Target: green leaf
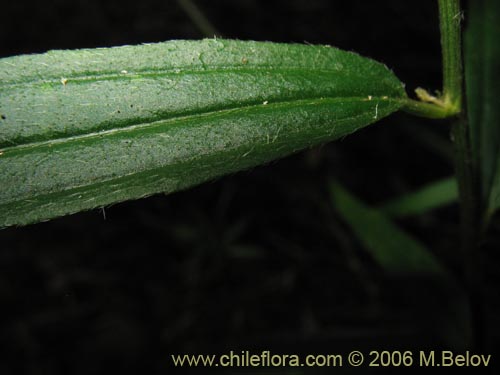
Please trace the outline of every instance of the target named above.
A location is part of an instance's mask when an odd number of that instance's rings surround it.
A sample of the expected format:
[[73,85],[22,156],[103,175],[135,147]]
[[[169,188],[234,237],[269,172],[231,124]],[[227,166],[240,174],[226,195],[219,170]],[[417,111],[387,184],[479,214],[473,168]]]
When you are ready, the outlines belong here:
[[500,208],[500,42],[500,22],[500,2],[496,0],[474,0],[469,2],[468,25],[465,35],[465,64],[468,113],[471,132],[472,149],[480,169],[483,205],[488,217],[497,209]]
[[330,47],[211,39],[200,41],[176,41],[147,45],[87,50],[59,51],[0,59],[0,187],[0,227],[30,223],[160,192],[174,192],[220,176],[268,162],[308,147],[342,137],[382,118],[397,110],[406,96],[401,82],[383,65],[355,54]]
[[398,227],[386,216],[378,210],[369,207],[364,204],[337,183],[330,183],[330,190],[332,202],[335,209],[356,235],[360,242],[382,269],[389,273],[396,274],[430,274],[440,276],[449,277],[447,272],[431,252],[426,249],[424,245]]
[[451,272],[445,268],[442,264],[424,245],[397,226],[381,211],[367,206],[339,185],[331,182],[330,189],[333,205],[339,214],[352,230],[360,242],[380,267],[391,276],[418,276],[422,275],[431,276],[436,283],[429,299],[423,299],[420,303],[435,304],[435,298],[439,299],[440,303],[436,305],[433,311],[436,322],[438,335],[449,347],[459,350],[470,347],[472,335],[471,318],[469,301],[463,289]]
[[384,204],[380,209],[386,214],[391,216],[402,217],[422,214],[436,208],[442,207],[458,200],[458,189],[455,177],[451,177],[445,179],[433,182],[417,190],[396,198]]

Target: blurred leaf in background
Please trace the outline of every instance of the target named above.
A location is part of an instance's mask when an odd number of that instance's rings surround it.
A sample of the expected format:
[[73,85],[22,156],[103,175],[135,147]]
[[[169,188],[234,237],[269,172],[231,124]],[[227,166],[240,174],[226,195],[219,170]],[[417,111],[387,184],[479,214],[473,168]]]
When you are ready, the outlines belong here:
[[395,198],[383,204],[380,208],[383,212],[390,216],[403,217],[422,214],[437,208],[445,206],[458,200],[458,191],[455,176],[433,182],[419,189]]
[[337,183],[331,182],[330,189],[333,205],[337,211],[356,235],[359,240],[374,259],[386,272],[397,274],[432,274],[440,276],[446,276],[447,272],[433,254],[420,242],[399,228],[379,210],[371,208],[365,205]]
[[475,160],[479,169],[482,194],[483,211],[489,218],[500,206],[500,41],[500,1],[494,0],[474,0],[469,2],[469,10],[467,14],[468,26],[465,32],[465,63],[467,102],[471,134],[472,147]]
[[[388,217],[378,209],[367,206],[336,182],[330,182],[330,190],[333,206],[350,228],[364,248],[372,257],[377,264],[391,278],[414,276],[423,278],[430,277],[435,281],[434,289],[425,296],[420,296],[422,304],[429,304],[429,298],[437,298],[440,302],[433,307],[436,331],[441,338],[452,348],[463,350],[470,346],[472,336],[470,308],[467,296],[457,281],[428,248],[415,238],[400,228]],[[434,194],[428,194],[429,202],[436,203]],[[418,198],[422,203],[424,207],[429,206],[420,194]],[[445,181],[444,185],[449,184]]]

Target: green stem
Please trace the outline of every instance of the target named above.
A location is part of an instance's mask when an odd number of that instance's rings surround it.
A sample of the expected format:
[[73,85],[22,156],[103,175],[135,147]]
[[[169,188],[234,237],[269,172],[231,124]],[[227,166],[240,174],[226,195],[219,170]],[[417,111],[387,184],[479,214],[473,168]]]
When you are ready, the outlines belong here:
[[477,170],[473,161],[469,131],[465,114],[461,114],[455,121],[452,128],[452,137],[454,141],[455,159],[455,166],[458,184],[460,201],[460,250],[462,265],[462,280],[469,299],[469,306],[471,314],[472,341],[470,346],[478,350],[482,348],[484,331],[483,320],[482,274],[479,254],[482,224],[480,206],[480,193]]
[[459,0],[439,0],[440,27],[441,33],[442,56],[443,74],[443,101],[448,105],[456,109],[457,113],[461,111],[462,105],[463,72],[462,59],[462,52],[461,29],[462,14]]
[[404,99],[403,102],[402,110],[410,114],[421,117],[433,119],[444,119],[456,115],[455,111],[447,107],[421,101],[410,99]]
[[463,101],[463,73],[461,28],[462,14],[459,0],[439,0],[440,23],[443,65],[443,95],[441,99],[446,105],[455,109],[458,115],[452,125],[452,138],[454,142],[455,158],[455,165],[459,190],[461,218],[460,244],[463,268],[463,282],[468,295],[472,318],[473,341],[471,345],[477,347],[481,346],[483,328],[482,321],[481,275],[478,250],[481,231],[480,194],[477,169],[473,158],[469,127]]
[[463,93],[463,74],[461,28],[462,14],[459,0],[438,0],[439,8],[442,54],[443,85],[442,94],[438,97],[434,97],[425,90],[421,88],[415,90],[420,101],[408,99],[403,105],[402,110],[414,115],[427,118],[440,119],[456,116],[462,112]]

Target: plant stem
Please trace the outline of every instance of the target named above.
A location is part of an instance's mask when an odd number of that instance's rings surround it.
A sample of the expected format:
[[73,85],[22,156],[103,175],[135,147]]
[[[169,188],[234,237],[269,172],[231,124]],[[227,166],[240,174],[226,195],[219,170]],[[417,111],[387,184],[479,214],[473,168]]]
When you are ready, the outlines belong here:
[[461,27],[462,15],[459,0],[439,0],[439,8],[441,36],[442,54],[443,78],[443,85],[442,98],[445,103],[456,109],[456,112],[460,112],[462,105],[463,74],[462,55]]
[[454,142],[455,158],[455,166],[459,190],[461,222],[460,241],[463,268],[462,273],[463,280],[469,299],[469,304],[472,317],[473,341],[471,345],[480,348],[483,328],[482,323],[481,274],[478,254],[481,229],[480,192],[477,167],[474,162],[472,151],[469,126],[464,108],[463,93],[463,73],[461,28],[462,14],[459,0],[439,0],[439,6],[443,70],[443,88],[442,101],[448,106],[455,109],[458,115],[452,125],[452,138]]
[[429,94],[426,90],[419,88],[415,90],[420,101],[408,99],[404,104],[402,110],[414,115],[427,118],[440,119],[451,117],[458,115],[462,110],[463,94],[463,74],[462,53],[461,26],[462,14],[459,0],[438,0],[442,51],[443,86],[442,93],[439,97],[435,97]]
[[478,233],[480,227],[479,220],[480,215],[479,204],[479,187],[477,181],[477,169],[473,162],[469,128],[466,116],[463,109],[463,72],[461,40],[461,13],[459,0],[439,0],[439,8],[443,66],[443,95],[441,100],[459,111],[452,128],[452,138],[454,142],[456,170],[461,200],[463,229],[462,234],[469,239],[462,244],[468,252],[476,248],[477,243],[471,243],[472,238],[478,239],[476,235],[472,236],[471,233]]
[[444,119],[456,115],[455,111],[451,111],[450,108],[443,106],[424,102],[411,99],[404,99],[403,102],[402,110],[410,114],[421,117],[433,119]]
[[477,175],[477,170],[473,162],[471,147],[466,116],[462,113],[455,121],[452,128],[452,137],[454,141],[455,159],[455,166],[458,184],[460,200],[460,249],[462,265],[462,280],[468,296],[471,315],[472,337],[471,346],[480,349],[483,341],[483,308],[481,266],[479,251],[480,247],[481,229],[480,192]]

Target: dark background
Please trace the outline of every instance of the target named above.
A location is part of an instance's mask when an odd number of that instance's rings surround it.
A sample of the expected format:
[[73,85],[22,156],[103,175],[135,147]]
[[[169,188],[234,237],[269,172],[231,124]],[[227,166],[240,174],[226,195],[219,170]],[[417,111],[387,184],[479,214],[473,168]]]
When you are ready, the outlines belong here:
[[[455,328],[457,339],[444,332],[459,313],[451,297],[431,280],[406,276],[388,278],[375,264],[329,205],[327,179],[334,178],[372,205],[454,173],[447,124],[396,114],[343,140],[169,196],[160,195],[34,225],[0,231],[0,374],[102,374],[108,372],[162,374],[173,372],[169,358],[172,353],[206,353],[265,349],[280,353],[332,353],[359,350],[452,349],[461,347],[460,330]],[[197,0],[201,10],[224,37],[282,42],[326,43],[382,61],[394,71],[411,92],[417,86],[433,89],[440,87],[440,58],[437,2],[389,0],[366,1],[292,0]],[[3,2],[0,25],[0,57],[58,49],[111,46],[178,39],[198,39],[204,36],[175,1],[16,1]],[[483,283],[481,313],[483,326],[478,353],[498,353],[499,290],[498,285],[500,222],[496,218],[483,246]],[[455,205],[398,223],[421,240],[453,270],[458,268],[458,209]],[[207,373],[203,368],[189,373]]]

